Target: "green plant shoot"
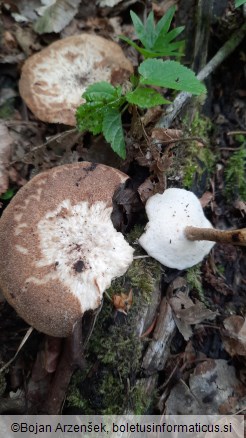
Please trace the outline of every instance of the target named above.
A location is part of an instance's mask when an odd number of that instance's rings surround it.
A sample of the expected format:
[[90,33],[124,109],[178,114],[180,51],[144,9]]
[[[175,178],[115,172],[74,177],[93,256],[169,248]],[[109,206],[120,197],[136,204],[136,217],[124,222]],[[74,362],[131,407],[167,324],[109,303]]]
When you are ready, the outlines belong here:
[[123,36],[119,37],[135,48],[146,59],[138,66],[138,74],[131,77],[131,89],[125,93],[120,85],[116,87],[106,82],[101,82],[90,85],[82,95],[86,102],[77,109],[76,115],[78,131],[89,131],[94,135],[102,133],[113,149],[122,159],[126,159],[126,151],[122,121],[122,114],[131,104],[144,110],[159,105],[171,103],[163,97],[162,93],[152,88],[152,86],[184,91],[197,95],[206,92],[206,88],[196,77],[193,71],[183,66],[178,61],[157,59],[166,56],[180,56],[180,51],[183,46],[183,41],[174,42],[175,38],[183,31],[184,27],[179,27],[170,31],[171,24],[175,11],[175,7],[171,7],[159,22],[155,25],[153,12],[150,13],[144,25],[137,15],[131,11],[131,16],[136,34],[143,47]]
[[184,27],[178,27],[170,31],[169,31],[171,23],[175,13],[175,6],[172,6],[157,24],[155,27],[155,25],[153,12],[151,12],[147,18],[145,26],[137,15],[132,10],[130,13],[136,34],[143,47],[139,46],[133,41],[126,37],[121,35],[120,38],[133,47],[146,58],[154,58],[168,56],[180,56],[180,52],[184,46],[184,41],[173,42],[176,38],[184,29]]
[[14,196],[15,192],[16,191],[12,188],[9,189],[4,193],[0,196],[0,199],[5,200],[9,200]]
[[245,4],[246,2],[246,0],[235,0],[235,6],[236,8],[241,6]]

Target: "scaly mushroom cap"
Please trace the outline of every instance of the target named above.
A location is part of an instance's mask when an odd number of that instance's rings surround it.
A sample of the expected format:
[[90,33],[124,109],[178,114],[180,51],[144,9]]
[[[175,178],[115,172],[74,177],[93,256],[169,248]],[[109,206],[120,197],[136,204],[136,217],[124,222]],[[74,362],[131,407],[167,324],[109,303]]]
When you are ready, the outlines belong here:
[[145,233],[139,238],[139,242],[149,255],[168,267],[178,269],[186,269],[200,262],[210,251],[215,242],[203,241],[191,241],[187,239],[184,233],[185,227],[192,226],[202,228],[212,228],[211,224],[204,215],[203,210],[198,198],[191,192],[183,189],[171,188],[166,190],[161,194],[157,194],[148,199],[146,206],[146,210],[149,221],[146,227]]
[[6,298],[20,316],[36,329],[52,336],[63,337],[70,335],[74,325],[84,312],[90,309],[96,309],[100,304],[104,290],[109,287],[112,279],[124,274],[133,259],[133,250],[124,239],[123,235],[115,230],[111,221],[112,205],[112,198],[115,191],[129,177],[118,170],[106,166],[85,162],[56,167],[38,175],[26,184],[16,195],[5,210],[0,220],[0,285]]
[[53,123],[61,123],[73,126],[76,126],[75,113],[78,106],[86,101],[81,97],[85,90],[90,84],[101,81],[121,83],[133,72],[132,64],[124,55],[123,51],[118,44],[95,35],[85,34],[71,36],[55,42],[38,53],[30,57],[24,64],[20,81],[19,86],[20,95],[37,118],[43,121]]

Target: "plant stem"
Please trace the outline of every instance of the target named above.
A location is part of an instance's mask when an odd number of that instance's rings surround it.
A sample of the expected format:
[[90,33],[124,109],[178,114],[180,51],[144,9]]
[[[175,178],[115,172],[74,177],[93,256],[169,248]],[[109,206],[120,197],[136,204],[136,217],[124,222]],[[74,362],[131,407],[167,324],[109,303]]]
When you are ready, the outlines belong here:
[[[204,80],[230,55],[241,42],[245,36],[246,30],[246,23],[244,23],[240,29],[235,32],[232,36],[219,50],[216,54],[200,72],[198,73],[197,78],[200,80]],[[182,92],[177,95],[177,96],[171,105],[166,109],[166,113],[161,117],[156,126],[157,127],[165,128],[169,128],[172,122],[187,102],[192,96],[192,93]]]
[[246,228],[234,230],[224,231],[211,228],[201,228],[189,226],[185,228],[185,235],[188,239],[193,241],[200,240],[205,240],[217,242],[222,243],[229,243],[235,245],[246,246]]

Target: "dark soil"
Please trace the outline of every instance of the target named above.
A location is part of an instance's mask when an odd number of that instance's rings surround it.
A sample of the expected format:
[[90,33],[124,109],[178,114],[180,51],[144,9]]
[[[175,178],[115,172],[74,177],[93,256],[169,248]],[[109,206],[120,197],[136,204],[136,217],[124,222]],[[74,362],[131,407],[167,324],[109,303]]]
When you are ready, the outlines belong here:
[[[80,369],[76,371],[67,391],[62,413],[98,414],[147,413],[234,413],[245,410],[246,390],[246,362],[245,319],[246,266],[245,247],[217,244],[207,258],[198,266],[184,271],[169,269],[152,260],[137,259],[124,277],[112,284],[99,313],[86,315],[83,320],[84,359]],[[145,195],[163,191],[167,187],[182,187],[193,191],[202,201],[206,215],[216,229],[246,228],[246,173],[245,64],[246,55],[243,43],[215,70],[206,82],[208,93],[205,102],[192,101],[176,119],[170,128],[181,130],[181,137],[195,136],[198,140],[165,144],[148,160],[143,158],[148,150],[146,139],[130,130],[130,114],[124,119],[127,142],[127,158],[124,162],[116,156],[102,138],[76,132],[54,137],[67,131],[67,127],[45,123],[36,119],[19,96],[18,83],[22,66],[25,59],[57,39],[83,31],[95,33],[112,40],[119,32],[132,37],[133,32],[128,10],[133,9],[143,18],[153,7],[157,20],[164,13],[167,2],[130,2],[120,2],[112,8],[89,5],[82,0],[77,14],[61,32],[38,35],[33,29],[33,22],[19,23],[12,13],[19,12],[17,2],[7,2],[2,7],[1,27],[0,122],[6,126],[14,142],[9,165],[6,169],[9,185],[0,199],[0,209],[4,210],[13,194],[37,173],[58,165],[79,161],[99,162],[119,168],[131,177],[129,185],[116,195],[113,221],[116,228],[124,233],[136,250],[135,255],[145,255],[135,240],[140,236],[147,221],[144,209]],[[55,356],[55,367],[48,371],[47,365],[57,346],[47,346],[46,336],[34,330],[20,349],[16,358],[0,373],[0,413],[43,413],[42,406],[49,392],[60,355]],[[5,366],[15,355],[29,328],[0,294],[0,368]],[[235,10],[231,1],[219,2],[221,9],[214,7],[208,28],[208,61],[243,22],[242,8]],[[219,371],[223,362],[225,376],[233,376],[226,389],[213,395],[207,393],[201,406],[190,403],[188,412],[185,408],[187,401],[179,385],[184,381],[191,391],[196,374],[206,372],[198,368],[203,364]],[[185,62],[191,66],[193,61],[194,19],[198,2],[192,1],[189,8],[179,1],[175,25],[186,24],[187,55]],[[134,296],[125,315],[111,304],[115,295],[128,297],[131,290]],[[198,303],[205,308],[197,308],[179,318],[175,312],[174,301],[182,295],[184,300],[183,311]],[[153,341],[164,345],[159,355],[148,358]],[[138,60],[133,49],[121,43],[126,54],[136,67]],[[174,401],[176,389],[183,401],[183,412]],[[157,116],[145,129],[150,140]],[[213,318],[203,313],[205,309],[214,313]]]

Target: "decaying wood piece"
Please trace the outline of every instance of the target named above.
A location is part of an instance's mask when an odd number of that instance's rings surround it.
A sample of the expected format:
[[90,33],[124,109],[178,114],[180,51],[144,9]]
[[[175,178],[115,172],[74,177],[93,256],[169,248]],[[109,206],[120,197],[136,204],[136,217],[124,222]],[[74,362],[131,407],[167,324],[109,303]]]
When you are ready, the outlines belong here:
[[142,366],[146,373],[153,373],[163,369],[166,362],[168,358],[170,353],[169,348],[174,335],[175,334],[176,326],[172,313],[171,307],[168,303],[165,297],[162,300],[159,311],[158,319],[157,321],[152,340],[144,356]]
[[197,25],[196,30],[194,51],[192,67],[192,71],[199,72],[206,64],[207,60],[208,46],[209,42],[209,38],[211,34],[210,30],[212,14],[213,4],[213,0],[198,0],[196,18],[197,16]]

